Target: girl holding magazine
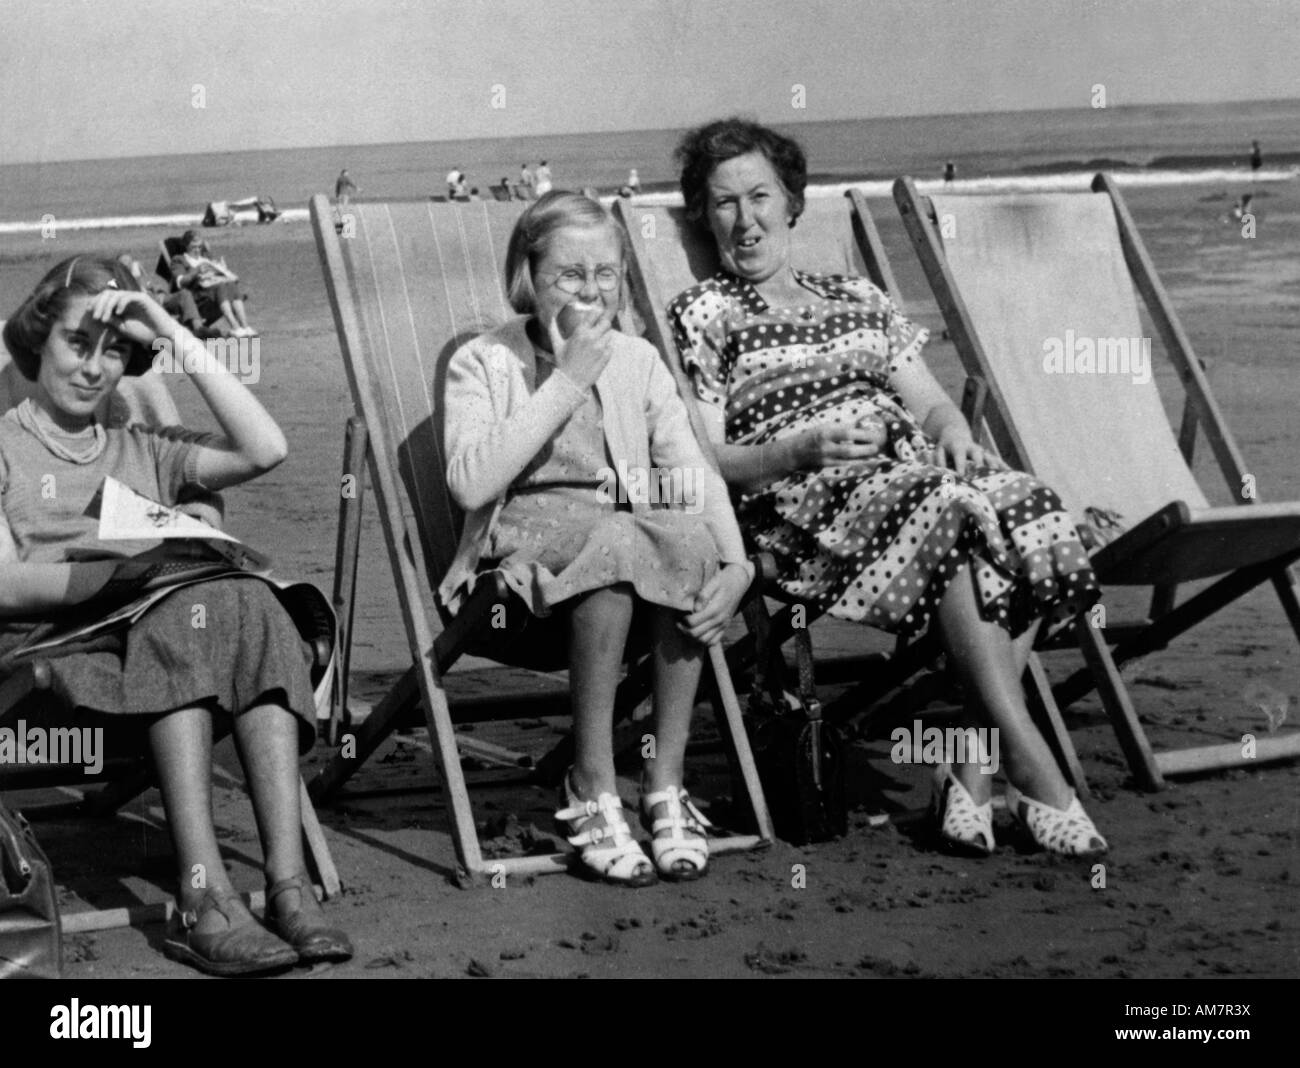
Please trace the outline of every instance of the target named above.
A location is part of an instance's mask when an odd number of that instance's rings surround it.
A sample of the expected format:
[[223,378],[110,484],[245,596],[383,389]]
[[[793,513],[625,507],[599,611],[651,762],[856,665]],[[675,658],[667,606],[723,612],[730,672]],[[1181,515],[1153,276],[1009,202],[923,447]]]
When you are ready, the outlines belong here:
[[[123,730],[137,724],[151,748],[178,861],[180,909],[163,947],[168,956],[214,974],[229,975],[274,970],[302,962],[347,959],[353,952],[345,934],[328,926],[305,869],[301,840],[298,757],[314,740],[315,710],[311,672],[302,632],[269,583],[245,576],[216,578],[180,588],[158,601],[137,621],[84,642],[41,653],[51,662],[54,690],[78,713]],[[4,326],[4,341],[19,371],[35,385],[35,393],[0,419],[0,670],[21,661],[21,648],[58,629],[99,616],[134,596],[159,554],[124,558],[122,553],[150,546],[99,542],[92,503],[108,475],[150,498],[171,506],[194,489],[214,491],[249,480],[277,466],[287,455],[284,435],[253,394],[113,261],[77,256],[53,267]],[[258,923],[232,889],[218,847],[211,813],[211,757],[214,721],[229,722],[245,768],[265,854],[268,930]],[[125,375],[140,375],[151,367],[153,341],[178,338],[186,358],[179,359],[222,430],[202,436],[177,428],[109,427],[96,420],[95,410]],[[201,604],[203,625],[193,622]]]

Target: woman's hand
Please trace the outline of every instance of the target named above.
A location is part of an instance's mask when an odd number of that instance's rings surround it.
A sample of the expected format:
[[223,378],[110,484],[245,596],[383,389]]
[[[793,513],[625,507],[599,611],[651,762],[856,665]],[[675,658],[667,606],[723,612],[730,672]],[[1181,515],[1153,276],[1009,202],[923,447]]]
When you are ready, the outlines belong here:
[[959,475],[965,476],[979,469],[1006,470],[1006,465],[997,456],[975,443],[969,429],[963,419],[961,423],[952,422],[942,430],[936,446],[936,465],[950,468]]
[[795,456],[799,469],[819,469],[859,460],[871,459],[879,455],[884,443],[882,434],[874,426],[861,426],[848,427],[832,424],[824,424],[805,432],[796,439]]
[[678,625],[681,631],[706,647],[721,640],[728,624],[735,614],[753,579],[750,567],[743,564],[728,564],[717,572],[702,588],[696,598],[694,608]]
[[562,334],[557,319],[552,319],[547,328],[556,364],[575,384],[584,389],[592,387],[610,359],[612,348],[611,340],[608,336],[612,325],[604,316],[593,323],[580,322],[566,340]]
[[149,293],[132,290],[121,290],[111,287],[99,292],[92,306],[92,317],[116,330],[119,334],[135,343],[149,348],[158,337],[173,338],[181,327]]

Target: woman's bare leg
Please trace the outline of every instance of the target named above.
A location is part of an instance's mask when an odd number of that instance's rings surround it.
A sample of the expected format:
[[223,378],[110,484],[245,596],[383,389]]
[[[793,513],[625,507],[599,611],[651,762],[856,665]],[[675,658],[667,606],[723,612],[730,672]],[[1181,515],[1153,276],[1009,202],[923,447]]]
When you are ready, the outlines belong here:
[[298,721],[294,714],[280,705],[267,703],[249,709],[234,719],[234,736],[245,771],[254,812],[265,856],[265,870],[268,884],[291,877],[306,869],[303,851],[298,760]]
[[[209,888],[233,892],[218,846],[213,825],[211,799],[212,713],[204,707],[190,707],[163,715],[153,722],[148,731],[164,807],[179,866],[180,889],[179,900],[183,909],[196,909]],[[199,918],[197,933],[212,933],[225,929],[225,920],[215,909]]]
[[[1026,706],[1017,659],[1018,651],[1006,631],[995,623],[985,621],[979,613],[970,567],[964,565],[954,576],[940,605],[938,617],[945,648],[965,688],[978,700],[990,723],[999,729],[999,755],[1008,777],[1029,797],[1054,807],[1065,808],[1072,793]],[[993,776],[982,774],[978,764],[967,762],[953,771],[978,804],[990,797]]]
[[689,739],[690,725],[703,663],[704,647],[680,632],[677,627],[678,613],[661,608],[656,611],[654,619],[654,697],[655,729],[653,755],[645,761],[645,789],[652,793],[683,782],[685,753]]
[[592,800],[602,793],[617,794],[613,747],[613,707],[634,606],[632,590],[625,584],[594,591],[578,599],[570,612],[570,680],[574,721],[575,755],[572,783],[580,798]]

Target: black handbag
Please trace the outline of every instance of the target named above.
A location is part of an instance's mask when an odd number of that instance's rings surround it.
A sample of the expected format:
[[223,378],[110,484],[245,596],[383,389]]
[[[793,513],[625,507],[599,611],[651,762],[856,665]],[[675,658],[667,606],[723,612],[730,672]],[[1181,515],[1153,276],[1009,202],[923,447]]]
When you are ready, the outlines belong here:
[[777,837],[796,845],[829,840],[847,833],[847,812],[844,772],[846,741],[839,727],[821,717],[821,705],[816,695],[811,638],[806,627],[796,629],[794,635],[799,681],[797,698],[793,701],[780,683],[779,648],[771,649],[772,657],[757,656],[746,721],[755,760]]
[[19,813],[10,813],[0,802],[0,978],[60,978],[63,968],[60,919],[51,865],[25,819]]

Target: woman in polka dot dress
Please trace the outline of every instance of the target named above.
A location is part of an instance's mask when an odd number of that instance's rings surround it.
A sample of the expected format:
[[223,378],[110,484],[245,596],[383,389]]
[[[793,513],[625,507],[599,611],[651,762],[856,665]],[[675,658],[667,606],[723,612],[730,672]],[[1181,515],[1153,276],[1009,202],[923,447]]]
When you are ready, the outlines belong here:
[[[903,319],[887,296],[866,280],[801,273],[790,264],[790,230],[802,210],[807,164],[798,143],[759,125],[730,118],[689,133],[678,149],[687,214],[716,240],[723,270],[677,297],[669,308],[676,342],[691,377],[725,478],[739,494],[738,518],[754,544],[776,556],[782,590],[822,612],[908,636],[920,635],[934,621],[953,665],[986,719],[999,729],[1000,751],[1008,776],[1008,806],[1043,847],[1071,855],[1097,855],[1107,847],[1062,776],[1025,706],[1020,680],[1041,620],[1074,614],[1100,596],[1086,551],[1055,492],[1029,475],[1011,470],[975,443],[967,423],[919,358],[927,332]],[[980,854],[992,851],[991,778],[972,762],[936,770],[935,799],[943,838]]]

